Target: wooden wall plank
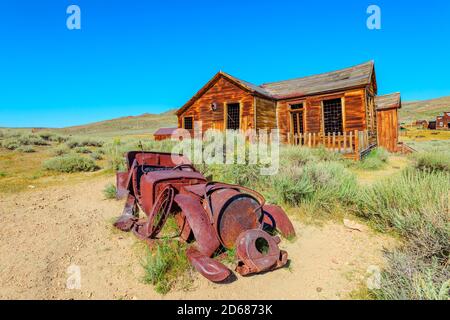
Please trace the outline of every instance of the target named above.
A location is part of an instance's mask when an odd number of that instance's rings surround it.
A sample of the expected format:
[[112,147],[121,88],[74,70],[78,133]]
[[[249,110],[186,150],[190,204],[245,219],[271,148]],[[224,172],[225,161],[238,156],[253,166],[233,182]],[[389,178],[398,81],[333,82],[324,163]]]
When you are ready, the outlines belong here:
[[[249,128],[254,128],[253,117],[254,119],[253,95],[237,86],[225,78],[220,78],[217,82],[198,99],[187,109],[183,113],[178,116],[179,120],[179,125],[181,128],[183,116],[193,116],[195,121],[202,121],[202,130],[205,131],[208,129],[215,128],[220,130],[224,130],[224,123],[225,107],[226,103],[241,103],[241,129],[246,130]],[[217,110],[213,111],[211,109],[211,103],[216,103]]]

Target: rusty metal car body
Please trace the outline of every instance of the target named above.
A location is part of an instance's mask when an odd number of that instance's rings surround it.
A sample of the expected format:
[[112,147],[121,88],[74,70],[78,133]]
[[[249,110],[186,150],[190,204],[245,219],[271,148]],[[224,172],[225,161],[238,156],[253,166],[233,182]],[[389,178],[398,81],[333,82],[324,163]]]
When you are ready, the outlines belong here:
[[[127,199],[123,212],[114,225],[121,230],[134,232],[138,237],[151,243],[157,239],[168,217],[172,215],[177,223],[179,239],[190,243],[186,253],[189,260],[196,270],[211,281],[218,282],[226,280],[232,273],[224,264],[213,258],[226,249],[234,249],[238,260],[236,270],[242,276],[272,270],[284,266],[287,262],[287,253],[278,247],[280,238],[271,234],[276,230],[286,237],[293,237],[295,233],[292,224],[283,210],[278,206],[266,204],[263,196],[253,190],[240,186],[216,182],[208,182],[202,173],[198,172],[188,159],[182,155],[163,153],[134,151],[126,154],[128,171],[117,173],[117,197]],[[139,208],[144,212],[145,218],[139,220]]]

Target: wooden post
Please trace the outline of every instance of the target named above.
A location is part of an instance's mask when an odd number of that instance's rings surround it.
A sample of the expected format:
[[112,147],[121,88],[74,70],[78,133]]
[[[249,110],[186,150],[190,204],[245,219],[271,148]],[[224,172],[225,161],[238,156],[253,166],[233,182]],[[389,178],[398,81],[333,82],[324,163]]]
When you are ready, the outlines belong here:
[[355,130],[355,152],[358,153],[359,151],[359,137],[358,132],[359,134],[358,130]]
[[344,153],[346,152],[347,142],[347,136],[345,130],[343,133],[343,145]]
[[332,150],[335,151],[336,149],[336,144],[335,146],[336,142],[336,137],[335,132],[333,132],[332,143]]
[[349,136],[349,146],[352,152],[353,152],[353,133],[354,132],[350,131]]
[[328,132],[327,141],[327,148],[330,148],[331,146],[331,142],[330,138],[331,140],[330,132]]
[[312,148],[311,147],[311,133],[308,133],[308,147]]
[[338,152],[341,153],[342,149],[341,139],[342,137],[340,132],[338,132]]
[[369,145],[369,134],[367,129],[365,132],[366,140],[366,144],[365,148],[367,148]]
[[316,147],[316,133],[313,133],[313,147]]

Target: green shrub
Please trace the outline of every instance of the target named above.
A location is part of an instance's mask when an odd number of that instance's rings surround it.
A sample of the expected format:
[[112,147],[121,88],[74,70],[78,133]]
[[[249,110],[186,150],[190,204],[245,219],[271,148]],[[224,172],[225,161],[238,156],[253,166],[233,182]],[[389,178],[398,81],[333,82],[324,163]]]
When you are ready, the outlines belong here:
[[73,138],[67,141],[67,146],[72,149],[78,147],[87,147],[89,146],[94,147],[101,147],[105,144],[104,143],[102,140],[98,140],[93,138]]
[[39,136],[32,134],[24,134],[19,137],[18,138],[18,143],[21,145],[26,145],[45,146],[50,144]]
[[116,194],[117,190],[115,185],[111,183],[107,185],[106,185],[104,189],[103,188],[103,193],[107,199],[116,199]]
[[208,170],[206,171],[207,175],[211,174],[214,180],[232,184],[235,184],[249,187],[253,187],[257,188],[262,186],[265,182],[266,176],[261,175],[260,171],[262,166],[261,165],[243,164],[225,164],[221,165],[210,165]]
[[416,255],[415,250],[407,247],[398,249],[386,253],[387,263],[387,268],[381,272],[381,287],[370,291],[377,299],[386,300],[448,300],[450,297],[450,269],[445,263],[434,257],[428,259],[424,259]]
[[24,153],[33,153],[37,151],[30,146],[22,146],[18,148],[17,147],[17,151]]
[[79,146],[79,141],[77,140],[71,139],[73,140],[68,140],[66,143],[67,147],[71,149],[72,149]]
[[0,178],[6,177],[7,175],[7,173],[2,171],[0,171]]
[[172,241],[168,239],[162,239],[152,249],[148,249],[146,260],[143,265],[145,270],[145,274],[144,281],[155,286],[155,289],[158,293],[165,294],[172,288],[177,280],[185,275],[187,271],[191,268],[186,255],[186,245],[178,241]]
[[101,160],[103,159],[103,155],[99,152],[91,152],[90,155],[91,158],[95,160]]
[[77,147],[73,149],[76,153],[87,154],[93,153],[92,152],[89,148],[85,147]]
[[326,161],[345,161],[345,159],[341,153],[335,152],[329,150],[322,146],[318,147],[320,148],[316,148],[312,149],[312,154],[318,158],[319,160]]
[[147,140],[128,139],[122,140],[116,137],[114,140],[105,144],[102,149],[99,150],[99,152],[105,155],[105,158],[108,162],[108,167],[115,171],[121,171],[125,170],[126,166],[125,158],[124,157],[126,152],[133,151],[140,151],[140,150],[156,152],[171,152],[173,147],[175,143],[169,140],[157,141],[147,139]]
[[441,171],[450,172],[450,152],[441,152],[438,151],[434,152],[419,152],[412,155],[414,162],[416,168],[422,170]]
[[92,159],[88,158],[78,155],[64,155],[66,156],[57,157],[44,161],[44,169],[49,170],[67,173],[82,172],[89,172],[98,170],[99,168]]
[[296,166],[301,166],[306,164],[310,162],[314,162],[325,161],[325,162],[332,161],[339,162],[345,160],[340,153],[330,151],[323,147],[315,148],[311,148],[288,145],[280,147],[280,160],[283,165]]
[[409,168],[400,175],[381,181],[361,190],[358,200],[358,213],[370,220],[374,227],[382,231],[394,230],[404,237],[406,241],[404,246],[387,253],[388,267],[382,274],[382,281],[381,288],[373,292],[376,297],[383,299],[448,299],[448,293],[450,272],[448,264],[448,258],[450,250],[450,243],[448,239],[450,232],[450,226],[448,218],[448,210],[450,183],[450,174],[443,172],[431,172],[416,170]]
[[57,134],[54,136],[50,137],[51,141],[57,142],[59,143],[63,143],[69,140],[69,137],[61,135],[57,135]]
[[361,169],[366,170],[379,170],[385,167],[388,162],[389,155],[387,151],[385,149],[381,148],[375,148],[362,160],[356,165]]
[[351,205],[357,195],[357,183],[356,176],[347,169],[342,163],[334,162],[310,162],[303,166],[291,166],[283,167],[279,174],[273,177],[273,188],[280,202],[295,206],[302,204],[309,204],[312,208],[330,212],[337,204]]
[[283,165],[288,166],[302,166],[308,163],[313,161],[317,161],[318,159],[313,153],[313,149],[304,147],[293,146],[289,145],[290,146],[283,146],[280,150],[280,160]]
[[13,130],[9,129],[5,129],[7,130],[1,130],[0,139],[15,138],[16,138],[22,135],[22,131]]
[[68,140],[68,137],[60,135],[56,133],[47,131],[43,131],[45,132],[40,132],[38,135],[43,139],[47,141],[57,142],[60,143],[64,142]]
[[10,138],[10,139],[3,140],[1,143],[2,147],[3,147],[9,150],[14,150],[18,148],[19,148],[20,144],[14,139]]
[[113,170],[116,171],[124,171],[126,167],[125,155],[122,146],[120,139],[114,139],[112,143],[108,144],[104,147],[106,157],[108,161],[108,167]]
[[43,139],[47,141],[52,141],[52,138],[57,135],[56,134],[51,132],[45,131],[41,132],[39,132],[38,135],[39,136]]
[[70,149],[66,146],[64,144],[53,149],[53,154],[56,156],[61,156],[69,153],[70,151]]
[[384,231],[392,227],[402,232],[407,230],[426,215],[428,208],[443,208],[450,186],[450,181],[449,174],[436,172],[435,173],[423,172],[411,169],[403,170],[401,175],[380,181],[371,186],[362,189],[360,193],[358,213],[374,222],[377,228]]

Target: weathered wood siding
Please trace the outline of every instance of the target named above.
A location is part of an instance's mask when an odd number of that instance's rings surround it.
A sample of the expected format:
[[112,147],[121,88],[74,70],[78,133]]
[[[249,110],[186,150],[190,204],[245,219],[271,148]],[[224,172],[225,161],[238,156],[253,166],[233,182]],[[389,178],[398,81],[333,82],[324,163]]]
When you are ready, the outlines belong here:
[[292,132],[291,123],[290,104],[303,103],[304,109],[304,129],[305,133],[323,133],[323,118],[322,101],[332,99],[341,98],[343,111],[343,128],[346,133],[354,130],[363,131],[367,129],[366,122],[366,90],[362,88],[332,94],[311,96],[299,99],[280,100],[277,105],[278,126],[282,141],[286,141],[288,134]]
[[[250,128],[254,128],[254,120],[253,95],[226,79],[222,77],[216,82],[199,98],[181,114],[178,117],[178,123],[179,127],[183,127],[183,117],[192,116],[194,121],[202,121],[202,130],[212,129],[225,130],[225,107],[227,103],[240,103],[240,128],[244,130]],[[217,107],[216,111],[211,110],[211,103],[216,103]]]
[[377,122],[378,142],[378,146],[384,147],[386,149],[391,152],[396,152],[398,143],[398,118],[397,109],[393,108],[391,109],[381,110],[377,111]]
[[345,93],[345,112],[344,129],[346,132],[355,130],[362,131],[367,130],[366,119],[365,90],[363,89],[357,90],[349,91]]
[[256,129],[264,129],[268,130],[277,128],[276,119],[276,102],[274,101],[258,97],[255,97]]

